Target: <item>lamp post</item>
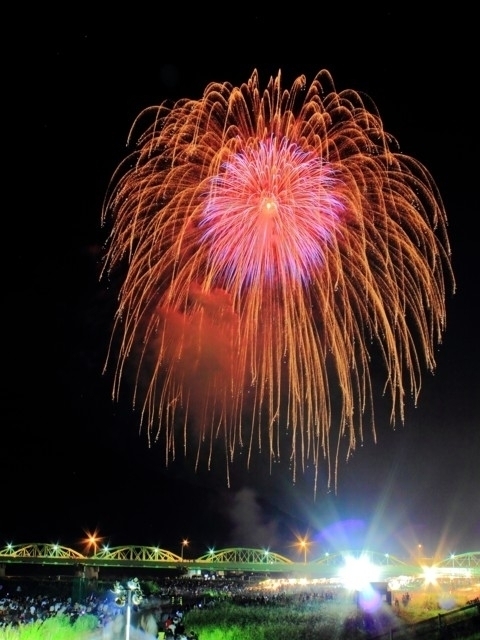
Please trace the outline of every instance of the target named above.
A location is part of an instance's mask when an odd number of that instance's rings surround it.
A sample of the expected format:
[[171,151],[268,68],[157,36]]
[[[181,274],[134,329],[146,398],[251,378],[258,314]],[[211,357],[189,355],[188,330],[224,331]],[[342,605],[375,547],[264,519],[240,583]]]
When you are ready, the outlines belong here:
[[84,529],[86,537],[83,541],[85,546],[86,546],[88,555],[92,555],[94,556],[97,554],[100,542],[104,540],[104,537],[99,535],[98,529],[96,528],[93,533]]
[[91,550],[93,549],[93,554],[91,555],[96,555],[98,547],[98,543],[100,539],[100,538],[93,534],[89,534],[87,539],[87,543],[90,551]]
[[[93,533],[88,531],[84,529],[86,536],[83,542],[87,550],[87,554],[90,558],[94,558],[97,554],[99,549],[99,543],[104,540],[104,537],[99,535],[98,529],[96,528]],[[85,576],[89,579],[98,579],[99,567],[95,565],[88,563],[84,568],[84,572]]]
[[181,543],[181,558],[182,564],[184,561],[184,548],[188,546],[189,544],[189,540],[187,539],[183,539]]
[[140,604],[143,597],[140,585],[137,578],[128,581],[126,586],[125,586],[118,582],[115,583],[114,590],[116,597],[115,601],[118,606],[126,606],[125,635],[125,640],[130,640],[131,614],[132,603],[136,605]]
[[298,545],[301,551],[303,548],[304,560],[304,564],[308,563],[307,562],[307,551],[310,544],[310,542],[307,537],[298,540]]

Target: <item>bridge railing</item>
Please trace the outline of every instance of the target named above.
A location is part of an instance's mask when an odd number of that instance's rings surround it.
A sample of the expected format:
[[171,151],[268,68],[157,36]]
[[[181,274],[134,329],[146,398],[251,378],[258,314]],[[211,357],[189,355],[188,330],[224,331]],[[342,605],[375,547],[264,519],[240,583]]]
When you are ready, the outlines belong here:
[[[93,554],[85,555],[78,551],[58,544],[29,543],[16,545],[10,544],[0,550],[0,565],[19,563],[26,564],[84,565],[91,566],[170,568],[186,567],[193,569],[267,571],[302,571],[306,574],[319,573],[326,576],[334,575],[337,570],[344,565],[346,557],[367,559],[370,563],[380,568],[384,577],[390,577],[396,575],[415,575],[424,571],[420,563],[408,562],[387,554],[363,550],[346,551],[329,554],[302,563],[268,550],[237,547],[211,551],[195,559],[186,559],[170,551],[156,547],[131,545],[111,548],[106,546]],[[472,575],[480,575],[480,551],[448,557],[431,565],[443,574],[462,575],[468,573]]]

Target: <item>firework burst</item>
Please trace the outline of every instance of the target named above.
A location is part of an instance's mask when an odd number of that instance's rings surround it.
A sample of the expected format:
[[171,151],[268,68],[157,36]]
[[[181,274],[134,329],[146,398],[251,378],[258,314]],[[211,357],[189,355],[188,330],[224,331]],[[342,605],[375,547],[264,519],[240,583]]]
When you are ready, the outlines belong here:
[[[308,465],[313,465],[316,491],[319,469],[324,465],[328,484],[337,482],[339,454],[349,456],[364,436],[365,415],[375,437],[372,349],[382,354],[386,389],[391,401],[391,421],[403,419],[406,392],[418,399],[423,369],[435,370],[434,351],[446,327],[445,286],[448,277],[453,286],[446,216],[440,195],[429,172],[419,162],[400,153],[395,139],[385,132],[374,103],[352,90],[337,92],[328,71],[321,71],[308,87],[304,76],[297,78],[289,91],[282,89],[280,72],[261,92],[257,71],[240,87],[212,82],[199,100],[182,100],[143,111],[134,124],[128,140],[135,148],[116,171],[106,198],[102,221],[111,223],[102,273],[103,277],[125,265],[109,357],[117,361],[113,392],[117,400],[129,362],[136,368],[134,398],[150,440],[164,437],[166,464],[173,459],[179,441],[186,453],[193,449],[196,467],[206,449],[211,466],[217,442],[223,443],[227,472],[240,451],[246,453],[247,467],[255,450],[267,455],[270,464],[284,458],[286,441],[288,464],[293,479]],[[339,407],[332,408],[332,396],[340,395]]]

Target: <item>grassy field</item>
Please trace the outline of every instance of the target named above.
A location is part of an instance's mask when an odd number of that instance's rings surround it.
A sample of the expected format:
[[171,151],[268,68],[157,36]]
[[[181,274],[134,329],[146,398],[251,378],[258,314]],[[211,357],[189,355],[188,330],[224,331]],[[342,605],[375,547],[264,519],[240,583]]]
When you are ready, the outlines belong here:
[[[203,609],[195,609],[187,612],[184,617],[186,636],[193,637],[192,632],[201,640],[317,640],[321,639],[336,640],[364,640],[400,627],[438,617],[465,605],[467,601],[473,599],[471,593],[437,592],[431,590],[413,593],[407,606],[391,606],[384,603],[372,613],[367,613],[359,608],[350,596],[330,601],[320,601],[313,599],[294,601],[281,605],[269,603],[243,605],[225,601]],[[0,640],[125,640],[125,629],[121,627],[122,616],[110,629],[99,629],[97,618],[86,614],[73,623],[66,617],[54,617],[42,622],[0,629]],[[132,628],[129,640],[150,640],[154,637]],[[464,638],[470,640],[480,640],[480,631]]]

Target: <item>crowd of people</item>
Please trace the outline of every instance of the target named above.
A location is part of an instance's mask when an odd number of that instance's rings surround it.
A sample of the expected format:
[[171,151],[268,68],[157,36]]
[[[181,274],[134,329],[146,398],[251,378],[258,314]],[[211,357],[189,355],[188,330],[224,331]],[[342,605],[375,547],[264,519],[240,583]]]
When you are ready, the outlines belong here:
[[[93,591],[81,602],[75,601],[64,587],[64,595],[54,582],[53,588],[43,583],[37,585],[33,588],[20,584],[12,585],[8,580],[6,584],[0,581],[0,629],[44,621],[55,616],[67,616],[73,624],[81,616],[89,615],[97,618],[98,638],[109,640],[119,637],[125,637],[126,607],[117,602],[113,591]],[[197,634],[186,630],[184,623],[184,609],[175,605],[175,600],[156,596],[149,596],[142,600],[141,605],[131,605],[129,615],[132,628],[140,630],[142,639],[173,638],[177,640],[198,640]]]
[[[163,578],[155,584],[157,590],[142,597],[141,603],[131,606],[129,614],[132,628],[142,630],[142,639],[159,638],[182,640],[199,640],[196,632],[185,628],[184,614],[192,609],[213,606],[224,599],[245,606],[284,604],[288,600],[322,599],[329,600],[335,597],[335,590],[300,587],[273,591],[241,580],[221,578],[209,581],[177,576]],[[0,578],[0,628],[11,627],[33,623],[57,616],[67,616],[73,624],[79,617],[87,615],[94,616],[98,622],[98,639],[109,640],[124,636],[126,614],[125,603],[121,604],[114,594],[113,583],[91,584],[80,599],[73,597],[72,581],[40,580],[35,582]]]
[[[332,601],[343,602],[347,592],[338,585],[306,583],[300,581],[295,585],[288,579],[283,585],[281,580],[267,581],[216,577],[210,580],[200,579],[184,576],[176,576],[143,581],[140,602],[128,602],[128,617],[126,602],[116,595],[114,581],[82,581],[83,590],[80,596],[73,581],[46,580],[28,581],[0,577],[0,629],[44,621],[55,616],[67,616],[73,624],[82,616],[92,616],[97,627],[91,640],[116,640],[125,637],[125,625],[128,619],[131,625],[131,640],[159,640],[198,640],[198,634],[193,630],[187,628],[188,612],[192,610],[212,607],[224,601],[247,607],[264,607],[305,604],[309,605]],[[401,603],[406,608],[410,602],[411,596],[409,592],[394,595],[392,610],[398,612]]]

